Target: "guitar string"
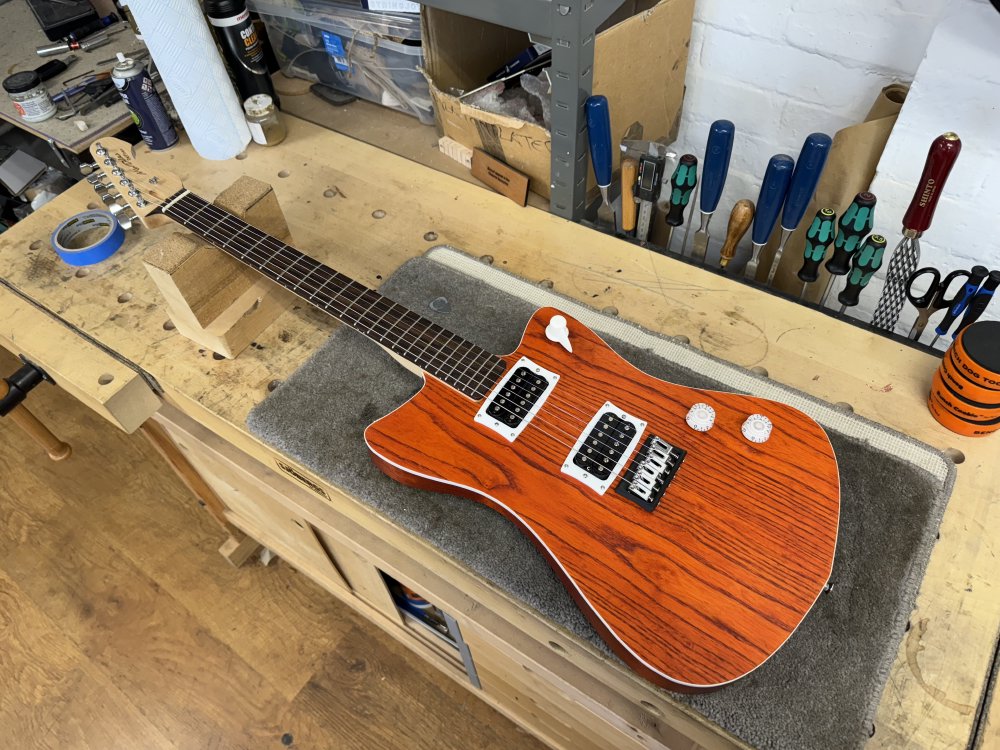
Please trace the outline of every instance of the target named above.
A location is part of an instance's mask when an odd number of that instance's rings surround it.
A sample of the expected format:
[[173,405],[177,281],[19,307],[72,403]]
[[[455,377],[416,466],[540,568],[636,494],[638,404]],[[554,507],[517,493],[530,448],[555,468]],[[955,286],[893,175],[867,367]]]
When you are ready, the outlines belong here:
[[[538,419],[540,422],[544,422],[563,433],[566,437],[575,442],[581,433],[581,427],[585,426],[592,420],[593,415],[585,412],[574,405],[574,407],[579,413],[580,417],[577,417],[553,403],[553,407],[567,416],[572,419],[577,419],[584,418],[587,420],[575,423],[568,421],[560,422],[556,420],[547,420],[540,416],[540,412],[535,415],[532,420]],[[206,204],[202,206],[189,215],[181,217],[187,222],[194,225],[198,225],[198,228],[205,233],[207,239],[211,242],[211,237],[208,237],[214,229],[221,225],[224,220],[232,215],[217,207],[214,207],[218,213],[222,218],[211,227],[206,229],[207,225],[192,217],[212,206],[212,204],[208,204],[204,199],[199,199]],[[499,408],[503,409],[506,413],[511,414],[523,419],[530,411],[530,409],[523,409],[514,404],[515,409],[511,409],[502,405],[497,404]],[[271,236],[264,233],[239,219],[240,218],[234,216],[232,217],[248,228],[254,229],[257,233],[261,234],[261,238],[268,238]],[[612,460],[617,464],[620,458],[616,459],[613,455],[609,455],[602,452],[599,452],[597,457]],[[280,243],[283,245],[273,253],[272,258],[277,256],[283,250],[287,247],[293,250],[295,250],[285,243]],[[601,440],[597,440],[603,447],[609,451],[615,450],[615,446],[609,444]],[[184,206],[183,210],[178,202],[178,214],[183,214],[187,212],[187,208]],[[316,269],[312,269],[303,277],[299,278],[299,282],[307,278],[309,274],[313,273]],[[619,432],[619,439],[627,443],[627,436]],[[252,250],[249,250],[243,254],[245,257],[254,254]],[[572,449],[572,444],[562,443],[571,449]],[[564,400],[560,400],[560,402],[566,405],[570,404]],[[233,240],[239,232],[238,232],[228,239]],[[289,267],[286,271],[291,269],[294,265],[294,261]],[[375,302],[369,309],[373,308],[379,303]],[[565,428],[565,425],[569,425],[573,431]],[[555,401],[556,399],[552,398],[553,394],[550,394],[549,398]],[[345,314],[351,305],[348,305],[348,308],[345,308]],[[370,326],[371,330],[375,330],[375,326]],[[555,436],[545,433],[547,434],[555,439]],[[259,260],[260,255],[254,260]],[[276,242],[281,242],[275,238],[274,238]],[[385,298],[380,295],[381,299],[387,299]],[[223,241],[223,245],[228,244]],[[308,256],[303,255],[303,257],[308,258]],[[279,272],[278,276],[283,276]],[[390,329],[395,326],[394,325],[389,327]],[[318,262],[310,258],[314,262]],[[612,440],[615,440],[612,435]],[[368,291],[375,291],[366,289]],[[265,265],[266,261],[262,264]],[[417,342],[411,342],[411,344]],[[390,304],[395,304],[390,302]]]
[[[200,230],[204,232],[207,240],[212,241],[210,237],[207,236],[223,222],[227,218],[231,216],[242,224],[247,228],[255,231],[261,235],[261,239],[270,238],[270,236],[258,229],[227,212],[204,201],[204,199],[199,199],[206,203],[205,205],[195,210],[187,216],[182,216],[184,221],[197,226]],[[557,399],[565,405],[570,406],[579,412],[581,418],[586,418],[586,421],[573,422],[567,421],[550,420],[542,417],[540,412],[536,413],[532,418],[533,423],[536,419],[539,423],[544,423],[559,431],[569,439],[575,441],[572,443],[568,443],[547,432],[543,431],[548,436],[560,443],[572,451],[573,446],[581,434],[580,430],[588,424],[593,417],[593,414],[588,414],[578,407],[562,399]],[[206,224],[194,218],[197,214],[208,209],[213,209],[218,213],[215,215],[221,215],[221,219],[210,227]],[[513,410],[504,406],[497,404],[499,408],[522,419],[529,414],[530,409],[523,409],[514,404],[516,410]],[[621,458],[622,457],[616,458],[612,455],[609,455],[599,451],[597,455],[599,458],[611,460],[617,465]],[[274,252],[274,254],[268,260],[272,260],[285,249],[288,248],[293,250],[295,249],[285,243],[281,243],[281,247]],[[254,255],[254,260],[258,262],[264,256],[256,253],[251,249],[242,254],[246,257]],[[553,403],[553,407],[565,414],[572,419],[579,419],[564,409],[561,408]],[[176,213],[181,214],[187,213],[188,208],[180,206],[180,202],[178,201]],[[598,441],[601,445],[608,450],[613,450],[614,446],[608,444],[603,441],[599,440]],[[381,299],[384,299],[391,304],[396,304],[385,298],[380,295],[380,300],[378,300],[369,307],[369,310],[375,307]],[[341,314],[344,314],[345,320],[347,312],[353,304],[353,302],[346,306]],[[300,282],[307,278],[309,274],[313,273],[317,269],[313,269],[306,274],[306,276],[299,278],[298,281]],[[629,442],[626,436],[619,432],[620,439],[627,443]],[[555,390],[549,396],[548,401],[557,401],[554,397]],[[285,271],[290,271],[295,262],[293,262]],[[303,254],[303,257],[318,263],[318,261],[316,261]],[[396,326],[394,324],[389,326],[389,327],[386,331],[390,330]],[[481,381],[477,387],[484,385],[486,381]],[[370,330],[375,330],[376,326],[369,326]],[[571,431],[563,425],[568,425],[574,431]],[[418,341],[410,342],[410,348],[415,343]],[[375,291],[364,287],[366,292],[369,291]],[[234,239],[238,232],[231,237],[230,240]],[[151,202],[160,206],[165,205],[162,203],[156,204],[155,202]],[[283,272],[276,275],[281,277]],[[271,238],[278,242],[281,242],[275,238]],[[266,264],[266,259],[262,264],[262,266]],[[192,192],[189,195],[196,197]],[[329,269],[335,273],[339,273],[331,269]],[[356,322],[360,322],[360,316]],[[496,360],[502,362],[498,357]],[[350,322],[348,318],[345,322]],[[517,413],[523,411],[523,414]],[[315,292],[312,296],[316,296]],[[627,471],[627,473],[631,473],[631,471]],[[480,369],[483,368],[481,364]],[[418,321],[420,318],[418,315]],[[359,284],[359,286],[364,286]],[[381,321],[376,321],[377,323]]]
[[[576,424],[569,422],[564,423],[569,425],[576,431],[571,433],[570,431],[563,429],[562,430],[567,437],[574,439],[579,435],[579,428],[590,422],[593,417],[593,414],[588,413],[581,409],[573,405],[579,415],[574,415],[567,411],[567,410],[553,404],[553,406],[564,414],[572,419],[578,418],[583,419],[587,421],[582,421]],[[197,224],[199,229],[201,229],[206,235],[210,235],[212,231],[217,227],[214,226],[206,230],[205,225],[192,218],[195,214],[205,210],[208,204],[197,209],[194,213],[189,216],[183,216],[186,222],[193,224]],[[499,407],[509,414],[522,418],[530,412],[530,408],[524,409],[515,404],[513,405],[514,409],[509,408],[498,404]],[[317,269],[312,269],[304,276],[300,278],[296,274],[292,273],[300,283]],[[603,441],[600,441],[603,446],[610,451],[610,450],[614,450],[615,447]],[[220,210],[220,214],[221,212],[224,218],[217,224],[219,224],[227,218],[229,214]],[[246,252],[242,253],[244,256],[255,255],[251,249]],[[282,248],[275,251],[275,255],[279,254],[284,247],[286,247],[285,243],[282,243]],[[570,402],[559,400],[563,405],[570,406]],[[178,209],[177,214],[186,213],[186,206],[184,211]],[[270,236],[265,234],[256,229],[257,232],[262,234],[262,237],[268,237]],[[619,439],[625,439],[624,434],[619,434]],[[370,307],[374,308],[378,304],[376,303]],[[418,342],[414,341],[410,343],[411,345]],[[242,220],[238,220],[243,224],[246,224]],[[557,426],[557,423],[553,422],[553,426]],[[389,328],[395,327],[394,323]],[[601,456],[604,457],[611,458],[611,456]],[[254,260],[259,260],[259,258],[254,258]],[[211,237],[207,238],[211,241]],[[373,331],[376,327],[372,327]],[[549,398],[552,398],[551,393]],[[234,238],[237,235],[233,235]],[[229,244],[224,242],[223,244]],[[289,266],[290,269],[293,266]],[[390,304],[395,304],[390,302]]]

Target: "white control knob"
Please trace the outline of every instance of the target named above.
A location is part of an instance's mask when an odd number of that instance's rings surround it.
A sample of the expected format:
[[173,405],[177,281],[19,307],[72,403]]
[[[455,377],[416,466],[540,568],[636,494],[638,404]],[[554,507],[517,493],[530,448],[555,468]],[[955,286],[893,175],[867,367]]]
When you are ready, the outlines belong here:
[[572,345],[570,344],[568,327],[566,318],[561,315],[554,315],[550,320],[545,330],[546,337],[551,341],[558,343],[564,347],[568,352],[572,353]]
[[714,409],[706,403],[697,403],[690,408],[686,416],[686,421],[689,427],[700,432],[707,432],[714,425],[716,414]]
[[772,422],[766,417],[759,414],[751,414],[744,422],[742,426],[742,432],[745,438],[751,442],[756,443],[765,443],[769,438],[772,431]]

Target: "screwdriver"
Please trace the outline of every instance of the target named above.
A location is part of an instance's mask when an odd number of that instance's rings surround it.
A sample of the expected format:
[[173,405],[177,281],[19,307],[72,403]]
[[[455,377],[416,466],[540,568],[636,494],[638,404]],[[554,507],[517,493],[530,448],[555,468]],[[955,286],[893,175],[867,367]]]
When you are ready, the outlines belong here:
[[875,326],[889,330],[894,328],[905,300],[905,283],[916,270],[920,256],[920,237],[930,226],[942,189],[961,150],[961,141],[955,133],[947,132],[934,140],[929,150],[920,180],[903,219],[903,235],[891,258],[884,288],[872,320]]
[[823,261],[834,238],[836,226],[836,215],[834,210],[830,208],[821,208],[816,214],[806,234],[803,257],[803,264],[796,275],[803,283],[799,299],[804,299],[808,284],[816,281],[818,277],[819,264]]
[[837,228],[837,238],[833,244],[833,257],[826,262],[826,270],[830,272],[830,277],[827,281],[820,307],[826,307],[826,301],[830,295],[834,278],[838,276],[846,276],[851,269],[851,258],[872,229],[875,219],[875,194],[866,192],[855,195],[854,199],[840,218]]
[[963,329],[978,319],[992,299],[996,290],[1000,284],[1000,271],[992,270],[985,281],[969,303],[962,319],[953,334],[953,339]]
[[610,222],[613,229],[616,225],[616,218],[609,199],[609,189],[612,177],[612,159],[610,113],[607,97],[600,95],[592,95],[585,101],[585,109],[591,158],[596,179],[603,201],[603,207],[610,216]]
[[689,206],[687,210],[687,215],[685,219],[685,228],[683,240],[679,252],[682,256],[686,254],[686,250],[689,238],[694,219],[695,205],[696,201],[692,198],[696,193],[698,186],[698,181],[697,168],[692,178],[694,183],[691,187],[691,193],[689,197]]
[[831,137],[823,133],[812,133],[806,137],[795,166],[785,199],[781,222],[781,238],[773,257],[767,279],[767,285],[772,286],[786,243],[801,221],[808,205],[814,194],[827,159],[832,143]]
[[755,210],[754,203],[747,199],[741,199],[734,205],[728,222],[726,238],[720,252],[720,268],[725,269],[734,256],[738,244],[742,239],[754,218]]
[[709,225],[723,193],[730,162],[736,126],[729,120],[717,120],[711,125],[705,152],[700,191],[700,226],[694,237],[692,259],[704,264],[709,238]]
[[638,169],[638,161],[631,157],[622,158],[621,169],[621,229],[626,234],[631,235],[636,227],[637,206],[634,193]]
[[980,286],[989,275],[988,269],[981,265],[975,265],[971,270],[970,276],[964,287],[935,330],[935,336],[929,344],[933,347],[938,339],[946,334],[958,316],[964,312],[978,292]]
[[850,272],[847,279],[847,284],[837,297],[841,305],[838,313],[842,315],[848,306],[852,307],[858,305],[860,292],[867,286],[876,271],[881,267],[884,253],[887,243],[886,237],[878,234],[871,234],[861,248],[852,255]]
[[674,228],[684,223],[684,212],[689,202],[697,181],[697,158],[692,154],[683,154],[680,159],[670,181],[671,188],[668,213],[665,220],[668,226],[665,243],[665,247],[669,252]]
[[778,214],[784,202],[794,167],[794,160],[786,154],[777,154],[770,158],[760,190],[753,222],[752,241],[752,254],[744,269],[744,276],[752,281],[756,275],[760,251],[767,242],[774,228]]

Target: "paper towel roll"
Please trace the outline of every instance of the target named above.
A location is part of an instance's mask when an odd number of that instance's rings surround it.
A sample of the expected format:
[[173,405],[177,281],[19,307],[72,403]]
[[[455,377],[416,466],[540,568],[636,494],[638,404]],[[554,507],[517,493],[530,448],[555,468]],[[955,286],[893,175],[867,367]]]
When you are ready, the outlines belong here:
[[127,4],[133,15],[191,142],[197,153],[205,159],[222,160],[233,158],[244,150],[252,138],[240,104],[197,0],[130,0]]

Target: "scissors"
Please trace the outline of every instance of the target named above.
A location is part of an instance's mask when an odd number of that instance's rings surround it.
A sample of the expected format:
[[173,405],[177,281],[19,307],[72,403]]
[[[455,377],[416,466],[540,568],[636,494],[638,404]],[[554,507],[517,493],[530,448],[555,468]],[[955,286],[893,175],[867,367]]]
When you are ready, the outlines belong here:
[[[965,283],[971,276],[971,272],[964,270],[955,270],[942,279],[940,271],[936,268],[926,267],[912,273],[906,283],[905,292],[908,299],[918,309],[918,316],[908,334],[909,338],[916,340],[920,338],[929,319],[934,313],[951,307],[961,294]],[[931,279],[930,285],[922,295],[916,296],[913,291],[915,283],[920,277],[930,275]],[[955,285],[955,291],[951,298],[947,296],[948,290],[957,279],[961,279],[962,283]]]

